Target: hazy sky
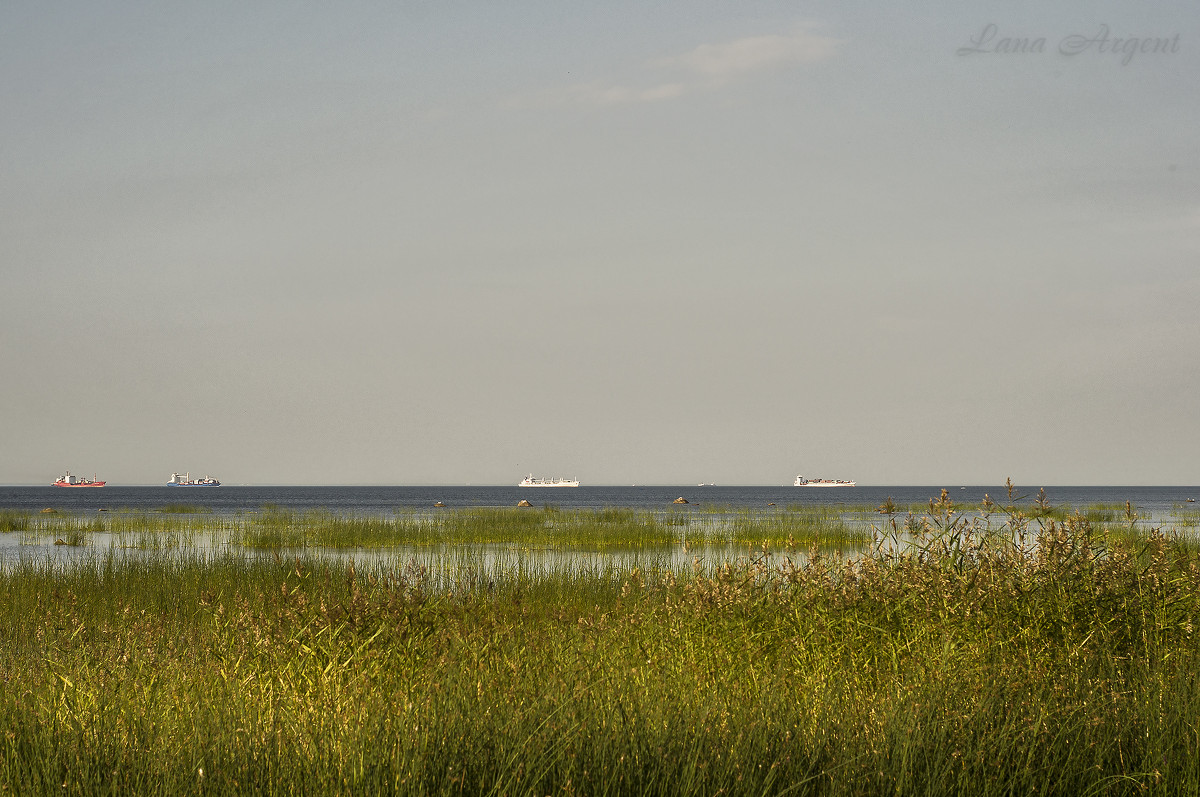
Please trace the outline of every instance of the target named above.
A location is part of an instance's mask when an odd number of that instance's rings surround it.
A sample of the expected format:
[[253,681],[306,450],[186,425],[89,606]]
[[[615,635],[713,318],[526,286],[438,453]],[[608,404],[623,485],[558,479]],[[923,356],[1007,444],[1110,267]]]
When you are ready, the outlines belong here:
[[228,484],[514,484],[527,472],[597,483],[785,484],[798,473],[877,484],[1200,484],[1200,7],[1192,0],[941,2],[675,2],[45,3],[0,3],[0,483],[48,483],[67,469],[116,484],[163,483],[173,470],[212,474]]

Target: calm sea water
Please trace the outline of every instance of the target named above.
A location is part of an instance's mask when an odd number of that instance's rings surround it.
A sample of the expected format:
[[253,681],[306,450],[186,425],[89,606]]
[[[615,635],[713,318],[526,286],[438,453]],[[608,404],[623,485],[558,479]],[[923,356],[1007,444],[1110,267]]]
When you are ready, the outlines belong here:
[[[215,488],[132,487],[108,486],[102,488],[0,487],[0,510],[39,511],[49,506],[63,512],[94,512],[102,508],[153,511],[170,504],[188,503],[223,515],[257,510],[268,504],[292,510],[322,509],[341,514],[386,515],[400,508],[432,507],[438,501],[449,507],[511,507],[524,498],[536,505],[553,504],[564,509],[618,507],[650,509],[667,507],[676,497],[685,497],[692,507],[765,507],[769,505],[877,506],[890,497],[897,505],[922,504],[940,495],[941,486],[858,486],[851,488],[812,488],[785,486],[583,486],[576,488],[522,488],[514,486],[436,486],[414,487],[378,486],[223,486]],[[1129,500],[1143,517],[1167,517],[1174,508],[1200,508],[1200,503],[1187,503],[1187,498],[1200,499],[1200,487],[1112,486],[1047,486],[1046,491],[1051,503],[1080,509],[1094,504],[1123,504]],[[978,504],[986,493],[999,502],[1007,495],[1004,486],[945,486],[955,503]],[[1033,502],[1038,487],[1020,488],[1025,502]]]

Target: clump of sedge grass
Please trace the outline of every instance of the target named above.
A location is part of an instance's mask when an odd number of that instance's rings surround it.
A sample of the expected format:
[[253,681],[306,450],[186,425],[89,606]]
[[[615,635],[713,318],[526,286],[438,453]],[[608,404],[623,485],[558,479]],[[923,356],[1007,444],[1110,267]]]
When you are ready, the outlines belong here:
[[0,510],[0,533],[11,532],[27,531],[30,525],[32,516],[27,512],[8,510]]

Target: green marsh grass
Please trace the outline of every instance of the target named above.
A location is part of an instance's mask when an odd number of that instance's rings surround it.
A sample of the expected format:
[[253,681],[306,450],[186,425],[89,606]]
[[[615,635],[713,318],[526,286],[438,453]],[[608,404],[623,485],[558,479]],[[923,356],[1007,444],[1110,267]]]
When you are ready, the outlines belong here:
[[689,548],[720,547],[765,548],[778,550],[816,547],[828,551],[848,552],[867,548],[875,538],[869,524],[870,516],[865,508],[850,509],[833,507],[792,505],[781,511],[742,509],[708,513],[695,523],[685,539]]
[[[954,505],[944,495],[917,518],[904,546],[877,545],[854,557],[814,548],[804,558],[770,548],[694,569],[676,570],[652,550],[628,546],[645,567],[612,567],[604,557],[540,561],[511,546],[489,560],[485,517],[535,542],[546,526],[617,528],[639,540],[639,513],[574,518],[571,512],[481,513],[440,528],[473,542],[458,549],[448,579],[432,555],[402,563],[319,560],[309,521],[339,535],[373,535],[386,528],[347,529],[306,514],[229,520],[234,536],[247,529],[301,534],[309,548],[299,552],[165,550],[126,560],[111,552],[53,567],[21,560],[0,569],[0,791],[17,794],[822,794],[826,795],[1195,793],[1200,790],[1200,555],[1167,534],[1113,535],[1074,512],[1063,520]],[[726,512],[725,524],[801,524],[782,511],[765,519]],[[894,511],[875,516],[881,536],[906,534],[907,521]]]
[[550,507],[538,509],[508,508],[467,509],[433,512],[403,511],[389,517],[361,516],[341,516],[326,512],[297,513],[275,510],[259,513],[234,539],[239,543],[252,548],[279,549],[351,549],[461,545],[508,545],[539,548],[567,547],[590,550],[660,547],[678,543],[677,536],[653,513],[628,510],[560,510]]
[[1127,507],[1123,504],[1111,504],[1095,503],[1084,507],[1080,512],[1092,523],[1109,523],[1123,519],[1127,519]]
[[10,510],[0,510],[0,533],[27,531],[32,521],[32,513]]
[[849,548],[869,546],[872,536],[866,524],[853,527],[834,511],[814,509],[762,512],[745,510],[669,511],[659,512],[618,508],[569,510],[547,507],[468,509],[440,511],[400,511],[389,517],[336,515],[328,512],[298,513],[274,509],[261,512],[232,535],[235,542],[249,548],[272,550],[332,549],[337,550],[459,546],[507,546],[540,550],[614,551],[666,549],[685,545],[689,548],[716,548],[753,545]]
[[150,550],[177,549],[183,547],[203,547],[221,544],[238,523],[238,519],[205,514],[196,515],[120,510],[103,513],[62,513],[10,516],[10,523],[0,516],[0,528],[11,526],[21,531],[21,545],[39,545],[59,541],[72,546],[93,545]]
[[[1200,527],[1200,509],[1192,508],[1186,508],[1177,506],[1172,509],[1171,514],[1174,525],[1183,528],[1192,529]],[[0,519],[0,523],[4,522]]]

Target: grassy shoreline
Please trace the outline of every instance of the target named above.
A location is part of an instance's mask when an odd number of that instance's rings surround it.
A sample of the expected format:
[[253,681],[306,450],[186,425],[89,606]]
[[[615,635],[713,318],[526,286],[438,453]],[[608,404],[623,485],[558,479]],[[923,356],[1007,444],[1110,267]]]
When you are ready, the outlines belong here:
[[108,552],[58,567],[19,561],[0,570],[0,791],[25,794],[307,794],[352,793],[457,794],[832,794],[1196,793],[1200,788],[1200,642],[1194,630],[1200,606],[1200,558],[1191,544],[1158,532],[1126,533],[1093,525],[1083,513],[1034,518],[997,509],[994,519],[962,514],[944,497],[918,519],[882,515],[881,537],[905,535],[905,545],[878,545],[851,556],[813,546],[802,556],[761,544],[736,560],[691,570],[598,568],[536,572],[515,563],[446,585],[420,564],[369,567],[311,557],[324,531],[304,530],[305,549],[227,549],[216,557],[170,548],[125,561]]

